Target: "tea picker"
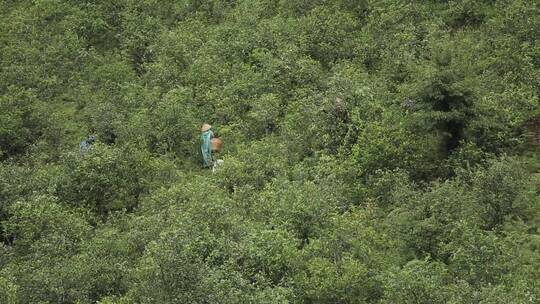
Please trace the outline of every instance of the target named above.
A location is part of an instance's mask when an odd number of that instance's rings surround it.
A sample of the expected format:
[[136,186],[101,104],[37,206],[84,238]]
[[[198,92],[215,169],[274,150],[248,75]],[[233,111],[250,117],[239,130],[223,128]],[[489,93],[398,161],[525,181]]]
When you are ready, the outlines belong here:
[[201,132],[202,132],[201,137],[201,150],[203,158],[203,168],[212,168],[214,173],[217,167],[223,163],[223,160],[215,162],[213,158],[213,153],[220,152],[223,146],[223,142],[220,138],[215,138],[213,133],[212,126],[206,123],[202,125]]

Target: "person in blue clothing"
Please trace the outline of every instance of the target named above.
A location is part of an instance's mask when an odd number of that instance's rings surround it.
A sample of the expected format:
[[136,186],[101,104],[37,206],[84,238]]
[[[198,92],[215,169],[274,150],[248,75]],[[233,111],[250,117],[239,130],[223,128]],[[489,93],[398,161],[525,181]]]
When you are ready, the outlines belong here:
[[201,148],[203,159],[203,167],[205,168],[209,168],[213,165],[212,150],[211,141],[213,137],[214,139],[214,134],[212,130],[212,126],[206,123],[202,126],[201,130],[202,134],[201,135]]
[[80,147],[80,152],[83,154],[87,153],[90,149],[92,144],[95,142],[96,138],[96,136],[94,135],[90,135],[88,138],[80,142],[79,149]]

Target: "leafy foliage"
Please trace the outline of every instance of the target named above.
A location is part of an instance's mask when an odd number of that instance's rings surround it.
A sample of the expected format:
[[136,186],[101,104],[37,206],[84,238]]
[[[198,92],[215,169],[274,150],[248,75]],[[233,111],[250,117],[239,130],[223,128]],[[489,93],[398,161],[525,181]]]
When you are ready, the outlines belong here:
[[[540,237],[538,128],[540,68],[540,5],[539,1],[253,0],[78,1],[66,0],[0,1],[0,240],[0,303],[539,303]],[[199,127],[210,122],[216,135],[225,141],[225,149],[215,157],[225,161],[214,174],[200,167]],[[78,150],[78,144],[92,134],[98,139],[87,152]]]

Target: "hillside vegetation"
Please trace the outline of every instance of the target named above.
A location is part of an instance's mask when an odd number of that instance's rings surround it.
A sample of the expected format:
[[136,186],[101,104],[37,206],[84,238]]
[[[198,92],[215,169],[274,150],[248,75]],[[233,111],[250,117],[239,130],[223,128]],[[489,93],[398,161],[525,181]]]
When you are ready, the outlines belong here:
[[[504,304],[540,302],[540,159],[538,142],[540,107],[540,2],[531,0],[464,0],[460,1],[342,0],[0,0],[0,303],[18,303],[329,303],[425,304],[450,303]],[[201,167],[200,127],[206,121],[226,145],[217,157],[225,161],[216,173]],[[79,152],[79,143],[93,133],[98,138],[87,153]]]

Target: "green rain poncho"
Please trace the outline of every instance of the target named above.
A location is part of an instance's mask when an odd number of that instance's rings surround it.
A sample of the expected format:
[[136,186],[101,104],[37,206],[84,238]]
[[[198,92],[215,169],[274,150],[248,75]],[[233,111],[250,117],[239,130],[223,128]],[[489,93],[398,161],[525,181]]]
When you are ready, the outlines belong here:
[[211,166],[212,160],[212,155],[211,140],[214,136],[212,130],[208,130],[204,132],[203,132],[201,136],[201,147],[203,159],[203,167],[207,168]]

